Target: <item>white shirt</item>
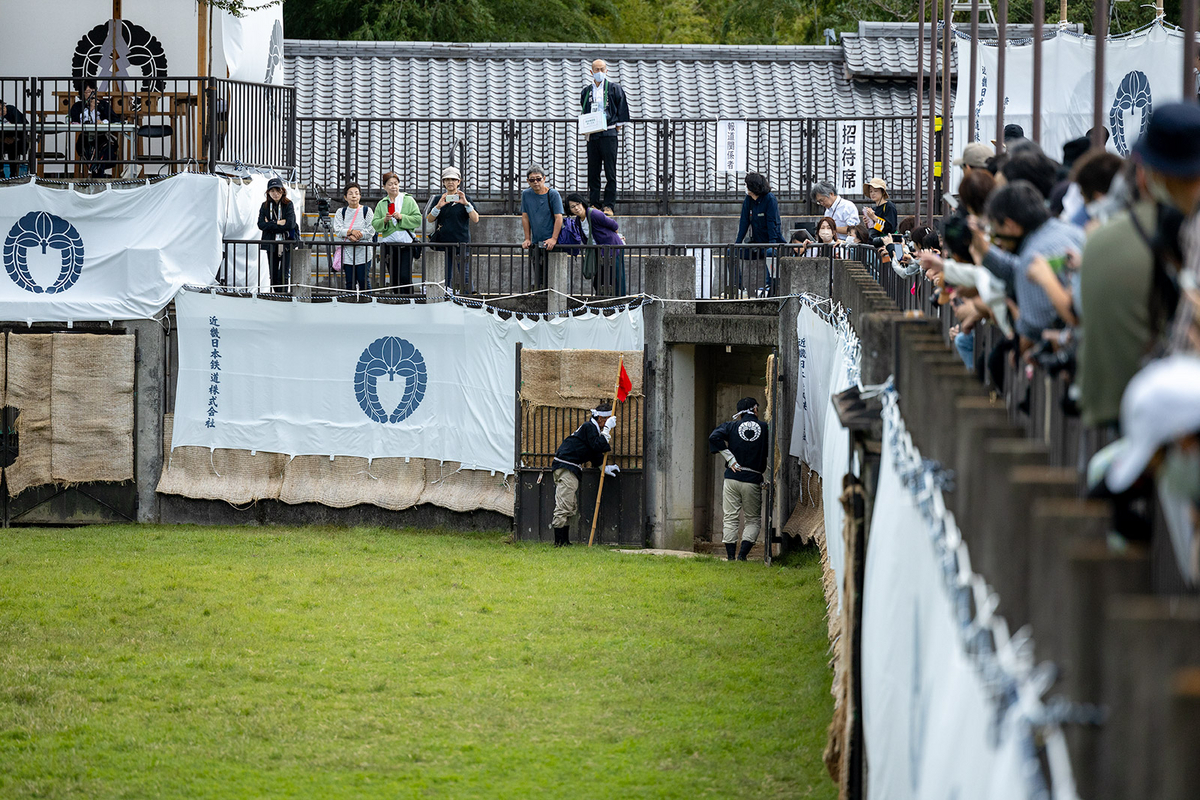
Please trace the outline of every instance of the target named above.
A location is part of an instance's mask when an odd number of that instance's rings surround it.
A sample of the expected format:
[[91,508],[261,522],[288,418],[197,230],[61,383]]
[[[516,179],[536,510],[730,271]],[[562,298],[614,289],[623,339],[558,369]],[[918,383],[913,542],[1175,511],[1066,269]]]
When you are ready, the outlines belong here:
[[604,107],[604,93],[606,80],[597,85],[593,79],[592,84],[592,95],[591,110],[594,112],[600,110]]
[[[860,220],[860,216],[857,208],[854,203],[839,195],[837,200],[825,213],[834,220],[837,227],[853,227],[859,224]],[[838,237],[843,240],[847,237],[843,234]]]

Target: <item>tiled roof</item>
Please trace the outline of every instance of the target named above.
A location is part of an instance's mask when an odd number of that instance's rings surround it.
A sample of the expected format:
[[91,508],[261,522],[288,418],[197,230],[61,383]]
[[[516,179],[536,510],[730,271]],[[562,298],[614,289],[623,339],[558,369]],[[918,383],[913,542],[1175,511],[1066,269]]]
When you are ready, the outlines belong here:
[[[886,36],[863,36],[856,34],[843,34],[841,39],[845,54],[846,71],[854,78],[883,78],[916,80],[918,72],[918,41],[916,37]],[[927,37],[924,47],[924,71],[927,76],[931,68],[931,43]],[[952,42],[950,64],[951,76],[957,73],[957,46]],[[935,50],[937,58],[937,70],[941,68],[942,55],[940,40]]]
[[848,79],[843,61],[843,47],[761,47],[670,45],[452,44],[401,42],[334,42],[289,40],[285,46],[285,81],[296,87],[299,116],[573,118],[579,92],[585,83],[591,59],[603,56],[609,63],[610,74],[626,89],[634,119],[725,117],[869,116],[913,114],[914,88],[907,83]]

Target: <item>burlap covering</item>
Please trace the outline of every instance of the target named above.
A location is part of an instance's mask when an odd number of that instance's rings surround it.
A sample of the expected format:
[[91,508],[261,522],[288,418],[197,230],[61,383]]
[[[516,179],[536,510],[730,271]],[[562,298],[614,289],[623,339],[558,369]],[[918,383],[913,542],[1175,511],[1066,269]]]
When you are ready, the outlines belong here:
[[52,478],[55,483],[68,484],[101,481],[117,482],[133,480],[134,371],[135,337],[130,335],[54,334],[53,339],[53,371],[51,381]]
[[823,501],[820,476],[801,461],[801,481],[802,495],[783,527],[783,532],[788,535],[798,537],[802,543],[807,544],[818,541],[823,552],[824,545],[823,538],[824,530]]
[[514,492],[504,475],[482,470],[460,470],[454,461],[441,465],[436,460],[389,458],[369,460],[358,457],[299,456],[293,459],[281,454],[219,449],[211,452],[199,447],[169,448],[174,416],[167,414],[164,423],[165,454],[164,467],[157,492],[199,499],[222,500],[238,505],[259,500],[276,499],[289,504],[314,503],[340,508],[366,504],[397,511],[428,503],[461,512],[481,509],[514,515]]
[[53,334],[7,334],[7,386],[6,403],[18,410],[16,425],[18,436],[18,455],[12,465],[5,469],[9,494],[13,496],[30,487],[52,483],[51,458],[52,451],[51,410],[51,384],[53,345]]
[[[259,452],[252,456],[249,451],[224,449],[209,450],[201,447],[180,447],[171,451],[168,446],[163,471],[157,489],[159,493],[180,495],[196,499],[221,500],[240,505],[258,500],[278,498],[283,484],[283,472],[288,460],[286,455]],[[172,437],[173,414],[166,414],[164,420],[164,439],[168,444]]]
[[626,371],[632,384],[631,396],[643,395],[642,376],[642,351],[625,352],[592,350],[523,350],[521,352],[521,400],[536,406],[562,407],[589,409],[602,400],[611,400],[617,377],[619,358],[624,354]]
[[440,464],[436,461],[426,461],[425,485],[419,503],[430,504],[461,512],[479,509],[490,510],[510,516],[514,515],[515,492],[513,488],[515,481],[500,473],[492,474],[486,470],[460,470],[457,462],[447,462]]
[[6,334],[5,403],[17,408],[18,457],[6,471],[10,496],[30,487],[52,483],[62,485],[102,481],[115,482],[133,480],[134,370],[134,335],[61,334]]
[[343,508],[366,503],[393,510],[402,510],[417,505],[424,486],[426,465],[423,459],[413,459],[407,463],[403,458],[374,459],[368,463],[368,458],[340,456],[332,460],[326,456],[297,456],[286,465],[279,500],[291,504],[311,502],[338,508]]

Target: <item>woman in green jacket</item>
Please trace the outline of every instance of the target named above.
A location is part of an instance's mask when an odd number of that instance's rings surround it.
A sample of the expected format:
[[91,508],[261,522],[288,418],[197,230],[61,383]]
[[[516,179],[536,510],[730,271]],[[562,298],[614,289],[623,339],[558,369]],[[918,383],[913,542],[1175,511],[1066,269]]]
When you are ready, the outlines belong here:
[[414,198],[410,195],[401,193],[399,176],[393,172],[385,172],[381,178],[387,195],[376,207],[373,218],[373,227],[379,236],[380,243],[384,245],[381,249],[382,265],[390,277],[390,284],[396,294],[412,294],[412,272],[413,248],[406,246],[414,241],[413,233],[420,223],[421,213]]

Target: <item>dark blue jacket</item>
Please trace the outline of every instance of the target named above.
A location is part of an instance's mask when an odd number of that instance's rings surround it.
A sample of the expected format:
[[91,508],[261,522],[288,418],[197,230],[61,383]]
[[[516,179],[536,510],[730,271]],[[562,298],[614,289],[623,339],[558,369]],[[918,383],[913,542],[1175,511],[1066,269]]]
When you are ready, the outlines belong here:
[[748,229],[752,232],[752,243],[784,243],[778,202],[773,194],[769,192],[755,199],[746,194],[743,204],[736,242],[741,243]]
[[[616,137],[618,132],[612,126],[630,121],[630,114],[626,96],[620,85],[610,80],[606,80],[605,105],[605,115],[608,129],[590,135],[594,137]],[[581,113],[590,113],[592,98],[592,82],[591,81],[581,90]]]
[[601,434],[597,425],[590,419],[564,440],[557,450],[552,465],[553,469],[565,468],[582,478],[581,466],[591,462],[599,462],[605,453],[611,450],[609,442]]
[[762,483],[767,466],[769,443],[767,425],[751,414],[744,414],[738,418],[722,424],[711,433],[709,438],[710,452],[716,453],[728,448],[742,468],[738,473],[727,467],[723,476],[728,479],[751,483]]

